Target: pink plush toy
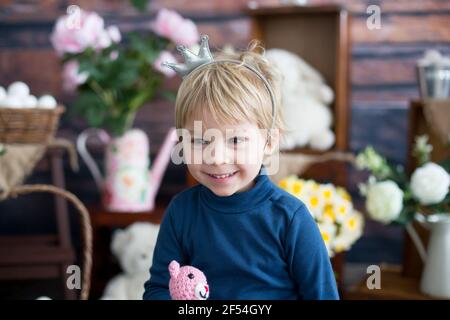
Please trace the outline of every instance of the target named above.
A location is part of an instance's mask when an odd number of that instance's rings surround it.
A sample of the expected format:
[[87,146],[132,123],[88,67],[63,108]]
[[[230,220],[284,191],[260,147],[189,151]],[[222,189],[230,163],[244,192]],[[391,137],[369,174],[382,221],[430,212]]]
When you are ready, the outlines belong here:
[[169,288],[170,294],[173,300],[206,300],[209,296],[209,287],[205,275],[197,268],[190,266],[185,266],[181,267],[177,261],[173,260],[168,267],[170,275]]

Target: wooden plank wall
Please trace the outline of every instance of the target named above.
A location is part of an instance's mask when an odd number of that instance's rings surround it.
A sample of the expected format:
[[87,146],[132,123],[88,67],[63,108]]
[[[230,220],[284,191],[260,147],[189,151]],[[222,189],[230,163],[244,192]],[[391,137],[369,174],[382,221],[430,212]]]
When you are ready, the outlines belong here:
[[[310,0],[310,4],[338,3],[346,7],[352,14],[351,38],[352,42],[351,89],[351,146],[352,150],[359,150],[369,143],[373,144],[395,161],[401,162],[405,161],[407,128],[407,107],[409,100],[418,97],[415,70],[415,62],[427,48],[435,48],[446,54],[450,54],[450,0]],[[69,5],[76,4],[85,9],[98,11],[106,20],[107,24],[118,24],[122,30],[146,29],[158,10],[163,7],[174,9],[197,22],[200,32],[211,35],[213,47],[220,47],[229,43],[241,48],[249,42],[250,21],[240,10],[247,5],[247,0],[198,0],[194,1],[180,0],[152,0],[146,14],[137,13],[125,0],[92,0],[70,1],[55,0],[23,1],[0,0],[0,84],[6,85],[15,80],[28,82],[36,95],[49,91],[69,106],[73,98],[61,92],[61,71],[59,62],[52,49],[48,38],[56,18],[65,12]],[[173,118],[173,106],[161,101],[157,101],[141,110],[136,126],[144,128],[149,134],[152,141],[152,151],[157,148]],[[81,195],[83,199],[89,199],[96,190],[85,167],[80,174],[67,173],[70,178],[69,189]],[[85,126],[82,121],[65,116],[59,134],[72,140]],[[366,10],[371,3],[381,6],[381,30],[369,30],[366,26],[367,15]],[[170,195],[181,187],[176,184],[184,169],[171,166],[162,193]],[[278,0],[257,0],[259,4],[276,5]],[[173,80],[166,83],[168,87],[176,88],[179,81]]]

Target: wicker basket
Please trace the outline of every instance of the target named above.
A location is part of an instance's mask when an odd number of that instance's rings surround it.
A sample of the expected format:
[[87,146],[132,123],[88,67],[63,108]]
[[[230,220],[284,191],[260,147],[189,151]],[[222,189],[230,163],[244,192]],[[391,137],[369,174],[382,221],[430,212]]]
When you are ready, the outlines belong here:
[[0,143],[38,143],[43,144],[47,143],[53,138],[58,127],[60,116],[65,110],[64,106],[60,105],[53,109],[35,108],[26,108],[22,109],[10,108],[0,108]]

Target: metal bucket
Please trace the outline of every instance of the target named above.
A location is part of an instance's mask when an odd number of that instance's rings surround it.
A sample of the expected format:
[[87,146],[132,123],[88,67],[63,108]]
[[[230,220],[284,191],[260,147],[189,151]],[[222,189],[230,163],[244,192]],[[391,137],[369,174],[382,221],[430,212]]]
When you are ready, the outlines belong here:
[[437,65],[430,65],[428,66],[417,66],[419,82],[421,97],[423,99],[446,99],[450,97],[450,66],[448,65],[443,66]]

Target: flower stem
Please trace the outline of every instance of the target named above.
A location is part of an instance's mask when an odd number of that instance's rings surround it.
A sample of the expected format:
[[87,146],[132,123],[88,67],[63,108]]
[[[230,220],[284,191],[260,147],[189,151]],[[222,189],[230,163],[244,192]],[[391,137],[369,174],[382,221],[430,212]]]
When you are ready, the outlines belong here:
[[421,258],[422,262],[424,263],[426,262],[427,254],[424,246],[419,236],[416,231],[412,225],[412,223],[408,223],[405,227],[406,227],[406,230],[411,238],[417,249]]

